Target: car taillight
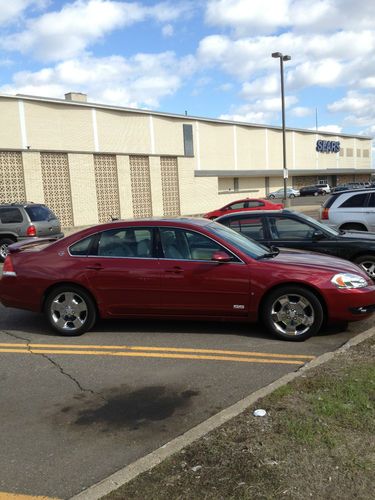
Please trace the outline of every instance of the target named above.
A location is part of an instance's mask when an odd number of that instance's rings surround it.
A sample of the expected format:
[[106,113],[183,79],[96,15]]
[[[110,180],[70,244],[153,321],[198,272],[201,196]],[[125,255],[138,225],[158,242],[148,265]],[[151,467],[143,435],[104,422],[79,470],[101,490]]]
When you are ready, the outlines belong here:
[[8,255],[5,260],[4,262],[3,269],[3,273],[2,271],[3,276],[16,276],[16,274],[11,257],[11,256]]
[[26,232],[27,236],[34,237],[32,236],[36,236],[36,229],[34,225],[32,225],[28,227]]
[[324,220],[328,220],[329,218],[328,213],[329,215],[329,209],[327,208],[323,208],[321,215],[321,219]]

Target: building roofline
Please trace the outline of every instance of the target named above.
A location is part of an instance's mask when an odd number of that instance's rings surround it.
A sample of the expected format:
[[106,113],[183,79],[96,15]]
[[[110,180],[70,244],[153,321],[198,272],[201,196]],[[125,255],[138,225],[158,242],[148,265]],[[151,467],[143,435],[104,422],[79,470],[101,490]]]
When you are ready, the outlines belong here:
[[[9,98],[17,100],[21,99],[25,100],[52,103],[73,106],[85,107],[99,109],[106,109],[115,111],[119,111],[137,114],[151,115],[195,121],[233,125],[260,129],[283,130],[280,126],[257,124],[238,121],[225,120],[221,119],[179,114],[148,110],[144,109],[132,108],[89,102],[73,101],[64,99],[20,94],[13,95],[0,93],[0,98]],[[356,138],[364,140],[373,140],[371,136],[354,135],[343,133],[336,133],[324,131],[286,127],[286,130],[291,132],[293,131],[324,136],[345,137]]]

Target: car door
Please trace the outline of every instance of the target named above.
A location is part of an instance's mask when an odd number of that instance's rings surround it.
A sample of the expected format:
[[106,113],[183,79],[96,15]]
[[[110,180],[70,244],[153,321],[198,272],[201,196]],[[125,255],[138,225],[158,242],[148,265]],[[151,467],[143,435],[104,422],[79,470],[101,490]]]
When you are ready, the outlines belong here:
[[153,254],[153,229],[149,227],[120,227],[115,229],[104,231],[98,234],[92,255],[86,257],[85,274],[91,288],[101,306],[106,310],[108,315],[120,316],[125,315],[140,315],[154,314],[159,311],[160,303],[161,273],[158,259]]
[[370,231],[375,232],[375,192],[371,193],[368,201],[368,205],[366,208],[366,218],[368,222],[368,226],[370,230]]
[[161,294],[161,311],[168,315],[180,315],[201,317],[206,316],[233,316],[242,317],[248,315],[250,300],[250,278],[248,265],[232,254],[233,258],[231,262],[220,263],[211,260],[213,253],[220,250],[230,252],[213,239],[196,231],[170,227],[160,227],[160,249],[162,258],[160,260],[162,289]]
[[223,214],[232,212],[244,210],[246,207],[246,202],[244,201],[240,201],[242,202],[236,202],[229,205],[224,209],[226,210],[222,212]]

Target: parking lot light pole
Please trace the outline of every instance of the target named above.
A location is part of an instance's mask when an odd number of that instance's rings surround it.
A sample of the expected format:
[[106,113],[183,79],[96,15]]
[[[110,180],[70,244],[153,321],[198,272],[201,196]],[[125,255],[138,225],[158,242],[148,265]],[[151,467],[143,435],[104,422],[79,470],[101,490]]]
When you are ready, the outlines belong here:
[[287,205],[287,186],[288,172],[286,158],[286,142],[285,119],[285,107],[284,84],[284,61],[288,61],[291,60],[291,56],[283,54],[279,52],[275,52],[271,54],[273,58],[280,58],[280,67],[281,89],[281,96],[282,118],[282,130],[283,152],[283,171],[284,199],[284,204]]

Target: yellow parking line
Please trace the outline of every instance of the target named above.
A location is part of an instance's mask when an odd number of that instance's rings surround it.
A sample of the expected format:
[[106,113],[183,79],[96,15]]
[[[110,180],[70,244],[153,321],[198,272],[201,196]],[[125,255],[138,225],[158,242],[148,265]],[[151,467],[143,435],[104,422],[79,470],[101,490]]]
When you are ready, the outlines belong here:
[[127,357],[139,357],[156,358],[179,359],[208,360],[229,361],[253,363],[291,364],[296,365],[300,365],[305,363],[305,361],[299,360],[267,359],[260,358],[219,356],[197,355],[170,354],[139,352],[125,352],[95,351],[91,350],[87,351],[67,350],[25,349],[4,349],[0,349],[0,352],[7,353],[43,354],[81,355],[100,356]]
[[[129,346],[125,345],[121,346],[93,345],[74,345],[66,344],[62,345],[58,344],[28,344],[28,348],[48,348],[71,349],[96,349],[111,350],[150,351],[176,352],[189,353],[202,353],[209,354],[232,355],[244,356],[265,357],[295,359],[315,359],[316,356],[285,354],[255,352],[207,349],[173,348],[175,347],[158,347],[136,346]],[[23,347],[27,344],[0,343],[0,353],[1,351],[1,347]]]

